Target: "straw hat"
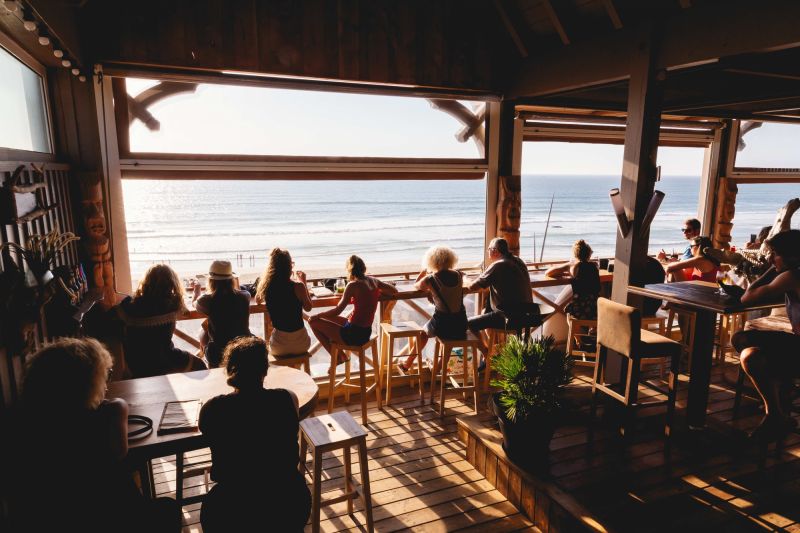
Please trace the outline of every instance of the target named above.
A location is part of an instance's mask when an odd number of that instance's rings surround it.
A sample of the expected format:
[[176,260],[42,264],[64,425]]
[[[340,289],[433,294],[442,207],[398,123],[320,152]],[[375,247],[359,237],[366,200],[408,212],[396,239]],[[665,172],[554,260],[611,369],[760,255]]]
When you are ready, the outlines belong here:
[[232,269],[232,264],[228,261],[214,261],[209,268],[209,279],[218,280],[232,279],[235,275]]

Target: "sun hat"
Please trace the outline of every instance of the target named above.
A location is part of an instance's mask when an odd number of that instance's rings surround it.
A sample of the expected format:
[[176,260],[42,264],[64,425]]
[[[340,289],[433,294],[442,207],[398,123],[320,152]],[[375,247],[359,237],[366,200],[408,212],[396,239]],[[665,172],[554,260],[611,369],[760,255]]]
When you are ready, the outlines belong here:
[[232,269],[232,264],[228,261],[217,261],[213,261],[209,269],[209,279],[218,280],[232,279],[235,275]]

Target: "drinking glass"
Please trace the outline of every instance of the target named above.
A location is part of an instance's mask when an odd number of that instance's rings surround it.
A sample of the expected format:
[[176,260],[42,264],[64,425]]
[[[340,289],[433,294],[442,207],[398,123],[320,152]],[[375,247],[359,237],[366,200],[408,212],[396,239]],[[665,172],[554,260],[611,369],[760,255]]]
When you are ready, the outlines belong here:
[[335,292],[340,294],[344,292],[346,284],[344,279],[339,277],[336,281],[335,286]]

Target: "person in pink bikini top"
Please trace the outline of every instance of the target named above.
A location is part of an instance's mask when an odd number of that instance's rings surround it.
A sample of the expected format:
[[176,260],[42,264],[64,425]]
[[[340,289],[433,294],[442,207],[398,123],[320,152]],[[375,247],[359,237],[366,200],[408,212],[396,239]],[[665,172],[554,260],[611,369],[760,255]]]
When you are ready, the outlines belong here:
[[717,274],[719,270],[719,263],[713,258],[705,254],[704,250],[712,247],[712,242],[710,238],[706,237],[696,237],[692,239],[691,249],[693,256],[692,258],[667,264],[666,271],[670,281],[688,281],[697,280],[715,282]]
[[[346,264],[349,281],[339,302],[336,307],[313,316],[309,320],[312,331],[324,348],[330,352],[331,343],[360,346],[370,340],[372,332],[372,326],[380,295],[385,294],[393,294],[398,291],[395,287],[366,274],[366,267],[364,262],[359,256],[351,255]],[[353,305],[353,310],[347,318],[340,316],[349,303]]]

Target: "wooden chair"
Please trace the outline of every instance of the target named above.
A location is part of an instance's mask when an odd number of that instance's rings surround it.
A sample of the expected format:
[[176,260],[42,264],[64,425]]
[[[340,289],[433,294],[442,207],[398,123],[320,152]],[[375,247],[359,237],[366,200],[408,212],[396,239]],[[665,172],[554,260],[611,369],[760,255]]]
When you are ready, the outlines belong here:
[[308,351],[304,353],[297,355],[274,356],[270,355],[269,360],[270,365],[286,366],[298,369],[302,368],[307,374],[311,375],[310,362],[311,355]]
[[574,364],[581,366],[594,366],[595,362],[596,350],[591,351],[582,349],[579,342],[578,336],[586,335],[587,330],[597,328],[597,320],[585,319],[579,319],[570,314],[567,314],[568,333],[567,337],[566,354],[574,359]]
[[730,314],[723,314],[719,315],[719,319],[716,338],[716,349],[715,358],[718,363],[725,362],[726,353],[736,351],[730,343],[734,334],[743,328],[746,320],[746,313],[732,313]]
[[[349,404],[350,390],[355,389],[360,391],[362,418],[362,423],[367,425],[367,394],[374,389],[379,410],[381,408],[380,369],[377,336],[373,335],[367,342],[359,346],[331,343],[331,365],[329,371],[328,412],[333,413],[335,390],[340,387],[345,389],[345,402]],[[359,384],[351,384],[351,370],[349,361],[345,363],[345,377],[336,382],[336,363],[339,353],[350,353],[359,358]],[[366,386],[365,360],[369,362],[373,369],[375,381],[370,387]],[[367,357],[367,350],[371,350],[372,357]]]
[[[461,348],[463,356],[463,370],[462,375],[463,381],[460,385],[450,376],[455,391],[461,391],[464,395],[468,391],[472,391],[476,414],[479,409],[479,391],[477,366],[477,360],[479,356],[479,340],[472,332],[468,331],[466,339],[460,340],[445,340],[437,339],[435,348],[431,384],[431,404],[434,400],[436,384],[436,378],[440,379],[440,388],[439,411],[440,416],[444,416],[445,395],[447,390],[446,385],[448,378],[448,363],[453,349]],[[471,367],[473,376],[473,385],[468,385],[469,366]],[[468,363],[470,350],[473,359]]]
[[[320,512],[323,507],[347,500],[348,512],[352,517],[354,510],[353,502],[357,498],[361,499],[367,521],[367,531],[372,532],[374,528],[372,512],[368,462],[366,442],[367,431],[353,419],[349,412],[343,411],[306,419],[300,422],[301,438],[300,463],[301,469],[306,469],[305,462],[308,448],[311,449],[313,462],[312,485],[312,508],[311,525],[313,533],[320,531]],[[344,494],[323,501],[321,492],[323,453],[343,449],[344,483]],[[351,446],[357,446],[357,450],[360,467],[361,485],[357,487],[351,472]]]
[[[639,310],[601,297],[598,301],[598,327],[596,364],[593,378],[590,423],[590,432],[595,417],[598,393],[602,392],[625,405],[628,411],[629,424],[634,420],[637,407],[666,403],[667,409],[665,428],[665,436],[670,437],[675,403],[681,347],[680,343],[661,335],[641,328],[641,319]],[[666,402],[638,403],[638,393],[641,359],[656,356],[670,358],[670,369]],[[620,377],[623,384],[622,394],[608,385],[605,378],[608,349],[618,352],[626,361]],[[629,434],[633,428],[628,429],[623,425],[623,434]],[[645,381],[643,384],[662,392]]]
[[[395,324],[381,322],[381,363],[380,378],[382,382],[385,373],[385,380],[386,394],[385,405],[389,405],[391,401],[392,389],[392,380],[409,381],[416,379],[419,381],[419,389],[420,399],[424,401],[424,387],[422,371],[423,361],[419,348],[421,341],[422,328],[415,321],[408,321]],[[416,374],[403,374],[399,376],[393,376],[395,358],[407,358],[410,354],[415,356],[418,370]],[[408,339],[408,353],[394,354],[395,339]]]

